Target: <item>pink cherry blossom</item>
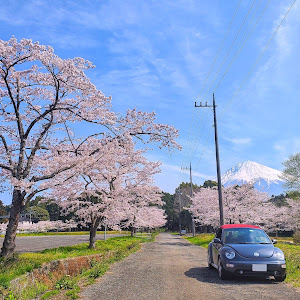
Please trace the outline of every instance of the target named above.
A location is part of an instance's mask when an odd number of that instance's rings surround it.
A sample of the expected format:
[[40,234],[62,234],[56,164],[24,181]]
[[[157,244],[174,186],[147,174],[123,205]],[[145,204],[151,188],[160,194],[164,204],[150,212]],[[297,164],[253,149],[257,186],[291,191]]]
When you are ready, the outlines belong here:
[[[160,148],[166,148],[170,151],[181,148],[175,141],[179,133],[173,126],[156,123],[155,113],[142,112],[135,109],[128,109],[126,116],[122,116],[114,112],[111,107],[111,98],[104,95],[90,80],[84,72],[93,67],[92,63],[82,58],[64,59],[57,56],[52,48],[24,38],[18,42],[14,37],[8,41],[0,40],[0,186],[3,190],[8,188],[12,189],[12,203],[9,222],[0,256],[12,255],[15,247],[15,239],[21,208],[38,193],[49,191],[59,197],[74,199],[84,193],[88,196],[95,196],[97,189],[101,190],[103,197],[116,199],[124,178],[119,179],[117,170],[113,168],[115,152],[123,147],[134,147],[133,139],[138,140],[145,144],[155,144]],[[75,131],[78,126],[86,129],[85,133],[81,136]],[[94,164],[104,164],[98,170],[90,167]],[[101,178],[105,176],[106,183],[95,179],[97,174]],[[113,192],[107,183],[113,181],[115,186]],[[112,147],[113,154],[109,153]]]
[[[268,201],[270,197],[265,193],[258,191],[250,184],[245,184],[241,186],[232,186],[222,189],[223,195],[223,206],[225,223],[244,223],[260,225],[269,231],[276,230],[276,228],[287,230],[295,230],[299,228],[300,206],[298,201],[288,199],[288,206],[278,207],[274,204]],[[195,218],[195,221],[203,225],[211,225],[214,227],[219,227],[219,221],[218,192],[216,188],[203,188],[191,198],[191,204],[188,209]]]

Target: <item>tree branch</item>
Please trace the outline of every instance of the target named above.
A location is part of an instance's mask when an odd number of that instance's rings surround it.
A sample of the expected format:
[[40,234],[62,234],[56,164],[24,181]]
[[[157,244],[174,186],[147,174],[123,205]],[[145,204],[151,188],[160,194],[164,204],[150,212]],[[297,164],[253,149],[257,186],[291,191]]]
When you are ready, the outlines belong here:
[[6,142],[6,140],[4,136],[2,135],[0,135],[0,137],[4,146],[6,153],[8,159],[11,166],[13,166],[13,164],[11,156],[11,151],[10,151]]

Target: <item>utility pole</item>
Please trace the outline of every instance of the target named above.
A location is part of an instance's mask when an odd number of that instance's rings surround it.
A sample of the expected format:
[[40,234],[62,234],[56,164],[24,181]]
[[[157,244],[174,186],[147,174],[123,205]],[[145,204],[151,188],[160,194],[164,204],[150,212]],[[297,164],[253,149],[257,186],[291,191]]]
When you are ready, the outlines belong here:
[[181,221],[181,196],[180,185],[178,189],[179,203],[179,234],[181,235],[182,228]]
[[[190,196],[192,199],[193,195],[193,191],[192,178],[192,172],[191,161],[190,164],[190,169],[189,167],[190,175]],[[191,215],[192,225],[192,234],[194,238],[195,235],[195,222],[194,217],[195,216]],[[188,170],[188,168],[187,167],[183,167],[180,169],[184,170]]]
[[[192,174],[191,161],[190,163],[190,188],[191,198],[193,197],[193,193],[192,178]],[[191,217],[192,217],[192,234],[194,238],[195,235],[195,222],[193,214]]]
[[220,225],[223,225],[224,223],[223,209],[222,192],[221,176],[220,169],[219,149],[218,142],[217,123],[216,113],[216,109],[214,93],[213,94],[213,105],[207,105],[207,101],[203,106],[201,101],[199,106],[198,106],[195,101],[195,107],[206,107],[210,108],[213,107],[214,120],[215,142],[216,157],[217,173],[218,187],[219,203],[220,223]]

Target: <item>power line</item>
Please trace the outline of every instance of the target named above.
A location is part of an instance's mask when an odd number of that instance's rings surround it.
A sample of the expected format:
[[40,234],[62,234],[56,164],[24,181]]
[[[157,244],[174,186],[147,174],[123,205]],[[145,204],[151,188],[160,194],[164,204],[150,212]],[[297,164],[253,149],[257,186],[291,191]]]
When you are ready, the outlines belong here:
[[[200,96],[209,77],[212,71],[218,57],[225,41],[227,37],[232,25],[238,10],[242,0],[240,0],[234,14],[229,26],[226,33],[224,38],[220,46],[216,56],[208,74],[196,99],[196,101],[198,101]],[[256,0],[254,0],[255,3]]]
[[[248,26],[241,40],[233,57],[230,62],[230,63],[222,77],[218,84],[214,90],[214,93],[226,75],[242,49],[251,35],[254,29],[258,23],[265,11],[269,4],[271,0],[270,0],[264,8],[258,19],[252,28],[245,40],[244,38],[249,29],[251,25]],[[231,50],[233,45],[243,26],[245,22],[245,21],[249,14],[253,6],[254,2],[253,2],[251,7],[248,12],[246,17],[238,33],[227,54],[212,83],[209,88],[211,87],[217,76],[227,57],[227,56]],[[197,170],[204,153],[209,138],[211,133],[211,130],[207,137],[207,140],[203,149],[201,155],[197,164],[196,169]],[[255,10],[252,20],[250,21],[250,25],[254,20],[254,18],[261,3],[262,2],[260,2],[257,7],[256,12]],[[223,110],[220,115],[220,117],[222,116],[223,112]]]
[[[257,0],[254,0],[245,17],[242,24],[239,29],[237,34],[236,34],[235,38],[226,54],[225,58],[224,58],[222,63],[217,72],[207,91],[208,92],[211,87],[215,81],[221,69],[225,62],[235,43],[241,31],[244,26],[249,15],[256,1]],[[224,38],[220,48],[219,49],[217,57],[216,57],[208,75],[206,78],[206,79],[201,91],[201,93],[203,89],[212,70],[218,56],[225,40],[225,38]],[[195,150],[195,147],[196,143],[198,146],[199,142],[197,143],[198,135],[197,135],[195,140],[194,142],[194,146],[192,152],[192,154]],[[187,159],[189,158],[190,148],[188,151]],[[225,37],[227,37],[229,31],[228,29]],[[229,28],[229,30],[231,26],[234,18],[233,18]],[[203,96],[203,100],[207,94],[208,93],[206,93],[204,97]],[[195,127],[197,124],[197,119],[195,123]],[[200,124],[196,127],[200,128]],[[235,17],[237,10],[236,11],[234,17]],[[199,112],[198,110],[198,114],[199,116]],[[184,157],[184,161],[185,163],[185,159]],[[259,2],[259,4],[258,7],[260,4]],[[191,145],[190,146],[191,149]]]
[[211,128],[207,136],[206,141],[203,148],[197,164],[195,170],[198,170],[199,165],[205,151],[208,143],[208,141],[210,137],[212,132],[213,126],[211,126]]
[[272,0],[269,0],[267,4],[264,8],[257,21],[253,27],[251,31],[248,35],[244,42],[238,51],[231,60],[230,64],[229,65],[223,75],[221,79],[218,83],[214,90],[214,93],[216,90],[219,86],[230,69],[232,65],[235,61],[241,51],[245,45],[247,41],[251,35],[255,28],[258,23],[263,15],[266,9],[271,1]]
[[[224,38],[223,39],[213,63],[207,76],[196,99],[197,100],[198,100],[211,73],[218,57],[225,41],[227,37],[232,25],[237,13],[239,8],[242,1],[243,0],[240,0],[233,16],[230,23]],[[194,112],[195,110],[193,108],[193,113],[191,122],[188,135],[188,144],[190,139],[190,134],[193,127],[194,116]],[[199,112],[198,110],[196,122],[195,121],[196,125],[198,121]],[[183,164],[185,160],[185,153],[184,155],[184,159]],[[185,152],[186,154],[186,151]]]
[[[186,157],[187,161],[187,163],[192,155],[194,147],[191,145],[190,146],[192,147],[190,147]],[[202,115],[201,116],[200,121],[199,123],[201,124],[202,120],[204,124],[202,125],[204,126],[206,118],[204,120],[205,111],[202,111]],[[200,129],[201,128],[199,125],[198,128],[194,131],[198,132],[196,134],[196,140],[199,135]],[[184,164],[186,164],[186,160],[184,160]],[[194,145],[196,141],[194,138]],[[192,140],[191,143],[192,144]]]
[[[202,127],[201,134],[200,131],[201,127],[199,126],[198,125],[198,130],[196,138],[194,141],[194,145],[192,150],[191,155],[189,159],[191,161],[193,158],[197,149],[204,131],[206,122],[207,120],[208,115],[208,111],[205,111],[206,114],[203,126]],[[204,114],[204,111],[203,112]]]
[[[218,70],[205,95],[202,99],[202,101],[206,98],[209,91],[212,86],[217,78],[225,62],[235,43],[252,9],[255,2],[255,0],[254,0],[239,30],[235,37],[235,38],[230,47],[222,63]],[[242,49],[259,21],[265,11],[271,0],[269,0],[263,11],[257,21],[244,43],[241,47],[238,52],[236,52],[231,60],[229,65],[225,71],[221,79],[215,88],[213,92],[215,92],[217,88],[226,75]],[[257,9],[258,9],[260,5],[260,2],[257,7]],[[258,10],[256,10],[254,14],[255,17],[255,15],[257,11]]]
[[251,74],[258,63],[267,49],[271,42],[289,13],[296,2],[298,0],[294,0],[285,15],[276,29],[272,36],[269,40],[265,47],[256,61],[250,70],[247,75],[238,89],[234,94],[225,107],[221,113],[220,116],[221,117],[232,102],[240,90],[248,79]]
[[[226,106],[221,113],[219,119],[223,116],[224,112],[228,109],[229,105],[232,103],[236,96],[239,92],[252,73],[254,69],[266,51],[271,42],[283,23],[286,18],[290,12],[297,0],[294,0],[285,15],[282,19],[280,23],[266,45],[258,58],[255,62],[245,78],[242,83],[229,101]],[[200,157],[198,163],[196,167],[196,171],[197,170],[201,160],[203,156],[203,154],[207,145],[207,143],[212,131],[212,127],[207,137],[207,139]],[[250,35],[253,30],[253,27],[250,33]],[[256,23],[255,26],[257,23],[256,21]]]

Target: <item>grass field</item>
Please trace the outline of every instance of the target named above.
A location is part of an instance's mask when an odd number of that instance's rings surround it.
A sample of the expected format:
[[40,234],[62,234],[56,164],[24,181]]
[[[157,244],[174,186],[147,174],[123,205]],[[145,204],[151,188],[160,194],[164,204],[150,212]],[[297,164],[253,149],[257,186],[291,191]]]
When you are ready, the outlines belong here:
[[[79,287],[82,280],[86,280],[85,284],[91,283],[98,277],[105,273],[110,264],[123,258],[140,248],[141,243],[150,241],[154,239],[154,233],[151,240],[148,236],[130,237],[129,236],[112,238],[105,241],[96,241],[95,249],[88,249],[88,243],[79,244],[72,246],[49,249],[36,253],[27,253],[17,254],[8,259],[0,258],[0,297],[2,293],[3,299],[33,299],[42,294],[44,295],[41,299],[47,299],[61,291],[66,289],[66,299],[75,299],[80,289]],[[101,261],[100,263],[96,261],[93,265],[85,270],[82,270],[81,274],[74,276],[61,276],[55,279],[55,283],[53,286],[53,278],[56,274],[48,274],[52,284],[43,282],[36,282],[34,286],[28,287],[20,292],[16,293],[10,289],[10,284],[12,280],[24,274],[40,267],[44,264],[53,261],[74,257],[79,257],[97,254],[101,254],[112,253],[109,258]]]
[[[296,288],[300,289],[300,245],[285,244],[286,242],[294,240],[292,238],[277,238],[278,242],[275,246],[279,248],[284,252],[287,264],[287,275],[286,282]],[[207,248],[210,241],[214,238],[214,234],[201,234],[194,237],[184,237],[189,241],[194,244]]]

